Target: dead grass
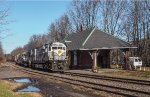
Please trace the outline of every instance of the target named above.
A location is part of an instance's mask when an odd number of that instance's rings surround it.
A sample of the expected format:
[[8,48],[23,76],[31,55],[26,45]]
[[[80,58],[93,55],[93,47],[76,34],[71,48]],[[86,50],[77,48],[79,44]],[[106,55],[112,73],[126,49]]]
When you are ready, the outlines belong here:
[[0,62],[0,67],[7,66],[5,64]]
[[[20,96],[19,97],[24,97],[24,95],[28,95],[27,97],[29,96],[31,96],[31,97],[42,97],[42,95],[40,93],[36,93],[36,92],[25,92],[25,93],[24,92],[13,92],[13,90],[14,90],[20,87],[22,87],[24,85],[24,83],[15,83],[16,82],[4,81],[4,83],[10,86],[10,89],[8,91],[12,93],[12,95],[14,95],[15,96],[16,95],[16,97]],[[18,95],[21,95],[21,96]],[[23,95],[23,96],[22,96]],[[26,97],[26,96],[25,97]]]
[[127,70],[113,70],[109,71],[101,72],[101,74],[106,75],[118,77],[124,77],[122,78],[126,77],[124,78],[130,78],[144,80],[150,80],[150,71],[142,71],[144,70],[141,71],[137,70],[133,71]]

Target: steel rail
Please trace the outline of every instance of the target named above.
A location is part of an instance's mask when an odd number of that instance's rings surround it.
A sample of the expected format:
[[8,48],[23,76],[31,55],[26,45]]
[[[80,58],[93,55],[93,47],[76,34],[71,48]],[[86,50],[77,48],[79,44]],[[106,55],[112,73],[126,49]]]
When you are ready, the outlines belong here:
[[118,81],[117,82],[129,83],[143,85],[149,85],[150,87],[150,81],[140,80],[132,79],[122,78],[112,77],[101,75],[85,74],[81,73],[67,72],[66,72],[63,74],[76,76],[90,78],[104,80],[116,81],[114,82]]

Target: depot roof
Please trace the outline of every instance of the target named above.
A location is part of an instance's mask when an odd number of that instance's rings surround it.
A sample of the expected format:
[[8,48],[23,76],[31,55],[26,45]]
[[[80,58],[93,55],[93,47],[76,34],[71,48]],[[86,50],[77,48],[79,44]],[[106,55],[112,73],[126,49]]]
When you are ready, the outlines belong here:
[[130,48],[136,48],[138,47],[134,47],[129,43],[122,40],[107,33],[101,31],[97,28],[91,28],[93,29],[88,29],[78,33],[73,33],[67,36],[63,41],[66,43],[68,51],[69,50],[88,50],[103,49],[108,49],[123,48],[121,49]]

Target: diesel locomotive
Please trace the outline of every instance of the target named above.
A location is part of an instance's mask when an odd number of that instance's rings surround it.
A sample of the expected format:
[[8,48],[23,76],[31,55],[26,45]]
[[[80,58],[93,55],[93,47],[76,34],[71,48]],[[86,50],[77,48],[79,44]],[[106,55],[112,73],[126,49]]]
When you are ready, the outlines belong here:
[[54,43],[45,44],[41,47],[40,48],[36,48],[32,50],[25,52],[22,53],[15,56],[15,61],[17,64],[26,66],[34,68],[41,67],[45,69],[48,69],[52,71],[64,71],[67,67],[67,58],[66,45],[62,43],[58,42],[52,42]]

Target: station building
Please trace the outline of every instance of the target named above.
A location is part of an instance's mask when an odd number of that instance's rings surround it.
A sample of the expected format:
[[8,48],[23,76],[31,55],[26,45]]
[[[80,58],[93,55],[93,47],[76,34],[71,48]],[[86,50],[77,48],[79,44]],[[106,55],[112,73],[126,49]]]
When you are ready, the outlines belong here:
[[127,70],[128,66],[128,58],[130,53],[129,50],[137,47],[134,47],[130,44],[124,41],[109,34],[101,31],[97,28],[95,27],[91,29],[87,29],[83,31],[77,33],[73,33],[67,36],[64,40],[65,44],[66,42],[69,57],[69,61],[68,63],[70,67],[70,68],[85,69],[85,68],[88,69],[92,68],[93,70],[97,68],[97,66],[103,68],[110,68],[110,63],[111,65],[110,58],[110,51],[115,49],[119,49],[123,51],[125,58],[124,56],[125,63],[125,67]]

